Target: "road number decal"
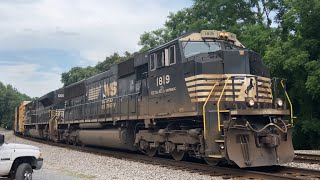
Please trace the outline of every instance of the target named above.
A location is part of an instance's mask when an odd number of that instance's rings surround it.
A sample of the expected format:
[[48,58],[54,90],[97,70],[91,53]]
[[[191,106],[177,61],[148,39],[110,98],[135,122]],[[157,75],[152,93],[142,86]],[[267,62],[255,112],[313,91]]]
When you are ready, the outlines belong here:
[[163,75],[165,76],[157,77],[156,79],[157,83],[156,81],[158,87],[159,86],[165,85],[170,83],[170,76],[168,75]]

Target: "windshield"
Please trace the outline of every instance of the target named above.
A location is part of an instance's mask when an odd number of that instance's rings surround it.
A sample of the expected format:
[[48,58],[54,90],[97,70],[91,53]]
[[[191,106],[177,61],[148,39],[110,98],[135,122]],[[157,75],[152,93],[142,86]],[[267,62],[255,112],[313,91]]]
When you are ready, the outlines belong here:
[[229,43],[225,43],[224,45],[226,50],[239,49],[244,49],[242,47],[236,46],[232,44]]
[[193,55],[195,55],[201,53],[212,52],[217,51],[221,49],[221,47],[220,43],[216,42],[194,42],[189,41],[185,42],[182,42],[182,45],[184,52],[185,57],[187,58]]

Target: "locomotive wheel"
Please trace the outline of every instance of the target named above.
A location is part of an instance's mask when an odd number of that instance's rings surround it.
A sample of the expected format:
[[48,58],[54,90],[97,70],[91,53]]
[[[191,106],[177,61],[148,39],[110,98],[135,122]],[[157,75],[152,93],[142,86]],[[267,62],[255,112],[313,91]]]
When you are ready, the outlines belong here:
[[82,147],[83,147],[87,146],[83,143],[80,143],[81,148]]
[[157,149],[155,148],[149,148],[149,146],[146,150],[146,154],[151,157],[153,157],[157,155]]
[[71,145],[76,146],[78,145],[77,138],[75,137],[69,137],[68,139],[68,143]]
[[72,145],[72,140],[71,139],[67,139],[66,142],[66,144],[71,145]]
[[209,165],[211,166],[215,166],[219,164],[220,162],[221,161],[213,158],[204,158],[205,162]]
[[171,155],[175,160],[180,161],[184,160],[186,158],[187,154],[185,151],[180,151],[178,152],[175,148],[175,150],[171,152]]

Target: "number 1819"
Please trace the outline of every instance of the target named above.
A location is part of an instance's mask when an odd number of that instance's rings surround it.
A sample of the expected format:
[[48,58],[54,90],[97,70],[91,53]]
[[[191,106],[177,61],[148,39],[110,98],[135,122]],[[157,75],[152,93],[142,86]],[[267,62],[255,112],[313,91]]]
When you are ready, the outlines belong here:
[[157,86],[160,86],[165,85],[170,83],[170,76],[168,75],[163,75],[165,76],[158,77],[156,78],[157,84]]

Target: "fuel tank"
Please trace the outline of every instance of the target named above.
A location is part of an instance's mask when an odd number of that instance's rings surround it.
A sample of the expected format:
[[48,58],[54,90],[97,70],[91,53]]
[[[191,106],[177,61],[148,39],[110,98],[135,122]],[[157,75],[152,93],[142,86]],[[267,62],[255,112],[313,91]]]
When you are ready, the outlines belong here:
[[82,129],[99,129],[103,128],[103,125],[100,123],[86,123],[82,124],[79,124],[79,127]]
[[91,145],[105,147],[120,149],[128,150],[132,150],[133,151],[137,149],[133,146],[134,142],[134,136],[132,132],[130,130],[124,129],[118,128],[120,129],[114,129],[94,130],[80,130],[79,133],[79,141],[83,144],[87,145]]
[[32,137],[39,138],[43,138],[43,136],[41,135],[39,130],[37,129],[30,129],[29,131],[29,135]]

